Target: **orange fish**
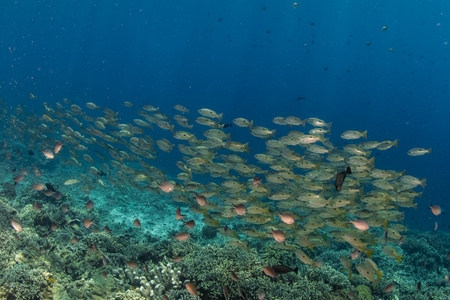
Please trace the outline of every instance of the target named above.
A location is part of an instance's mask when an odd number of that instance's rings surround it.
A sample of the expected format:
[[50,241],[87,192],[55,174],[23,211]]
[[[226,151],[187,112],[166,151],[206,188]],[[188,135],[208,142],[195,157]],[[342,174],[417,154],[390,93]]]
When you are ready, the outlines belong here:
[[205,197],[202,195],[196,194],[196,199],[199,205],[201,206],[205,206],[207,203],[206,197]]
[[84,224],[85,228],[89,228],[93,223],[93,220],[91,220],[86,217],[84,220]]
[[293,224],[295,222],[293,216],[291,214],[287,213],[279,213],[279,216],[284,223],[289,224]]
[[183,220],[183,217],[187,216],[185,215],[181,215],[181,210],[179,206],[176,211],[176,219],[179,220]]
[[245,215],[246,213],[246,208],[244,204],[241,203],[236,205],[232,204],[235,210],[238,215]]
[[136,268],[138,267],[138,263],[135,261],[126,261],[126,264],[131,268]]
[[277,273],[269,266],[265,266],[267,267],[263,267],[263,271],[266,275],[270,277],[275,278],[277,277]]
[[162,183],[157,186],[163,191],[167,193],[172,192],[174,190],[174,186],[170,181],[166,181]]
[[198,292],[197,294],[196,289],[192,283],[189,282],[185,284],[185,286],[188,292],[192,295],[198,297]]
[[429,207],[434,215],[436,215],[436,216],[441,214],[441,210],[440,206],[436,205],[431,205],[430,203],[430,207]]
[[189,239],[190,235],[188,232],[181,232],[177,234],[173,237],[176,239],[180,241],[185,241]]
[[195,226],[195,221],[193,220],[189,220],[191,221],[185,222],[183,220],[184,226],[185,224],[187,228],[190,229],[194,228]]
[[37,191],[41,191],[44,190],[45,186],[46,185],[39,183],[35,183],[37,184],[34,184],[33,183],[32,188]]
[[355,228],[362,231],[367,231],[369,229],[369,225],[368,224],[365,220],[361,219],[355,220],[350,219],[349,222],[352,223]]
[[234,271],[231,271],[230,274],[231,274],[231,278],[235,281],[240,281],[240,279],[239,279]]
[[78,242],[78,238],[75,236],[74,236],[71,241],[73,244],[79,243]]
[[133,222],[133,225],[136,227],[140,227],[141,225],[141,221],[140,223],[139,219],[135,219]]
[[276,241],[281,243],[285,241],[286,237],[285,238],[285,233],[281,230],[272,230],[271,234],[272,234],[273,237]]

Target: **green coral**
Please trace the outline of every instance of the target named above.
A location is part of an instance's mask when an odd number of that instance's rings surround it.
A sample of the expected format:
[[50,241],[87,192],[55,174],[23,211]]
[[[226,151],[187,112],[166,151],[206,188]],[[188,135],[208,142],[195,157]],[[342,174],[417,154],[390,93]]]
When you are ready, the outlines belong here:
[[359,299],[364,300],[371,300],[372,298],[372,296],[370,288],[364,285],[358,285],[356,289],[358,292]]
[[40,294],[44,292],[48,287],[49,281],[44,278],[44,273],[42,269],[33,269],[24,264],[17,264],[3,271],[0,281],[1,291],[8,296],[3,299],[41,299]]

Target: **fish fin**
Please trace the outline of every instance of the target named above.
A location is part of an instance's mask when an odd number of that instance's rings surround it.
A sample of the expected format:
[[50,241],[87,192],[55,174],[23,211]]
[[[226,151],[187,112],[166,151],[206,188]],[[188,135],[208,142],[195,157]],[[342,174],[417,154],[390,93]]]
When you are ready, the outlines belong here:
[[367,130],[363,132],[361,132],[363,138],[366,139],[367,139]]
[[420,180],[420,184],[424,189],[426,185],[426,180],[428,179],[424,178]]
[[374,251],[374,249],[368,249],[364,251],[369,258],[371,258],[372,255]]
[[383,225],[387,230],[388,226],[388,219],[385,219],[384,223],[383,221]]
[[253,128],[253,120],[249,122],[249,127],[251,131]]
[[316,170],[320,171],[321,162],[320,164],[320,162],[316,164],[315,165]]
[[419,192],[417,196],[420,198],[422,198],[422,196],[423,192]]
[[430,148],[426,151],[430,154],[432,154],[432,148]]
[[353,273],[351,269],[349,272],[349,281],[351,278]]
[[217,115],[219,121],[221,121],[223,116],[223,113],[221,113]]
[[378,280],[380,280],[383,274],[383,271],[379,271],[378,270],[377,275]]
[[207,213],[207,208],[205,208],[202,212],[203,215],[206,219]]
[[325,125],[330,131],[332,123],[332,122],[328,123],[326,123]]
[[397,139],[393,142],[393,146],[398,147],[398,140]]
[[397,258],[399,265],[401,263],[402,255],[399,255]]
[[374,168],[375,158],[376,157],[371,157],[373,158],[369,159],[369,165],[373,168]]

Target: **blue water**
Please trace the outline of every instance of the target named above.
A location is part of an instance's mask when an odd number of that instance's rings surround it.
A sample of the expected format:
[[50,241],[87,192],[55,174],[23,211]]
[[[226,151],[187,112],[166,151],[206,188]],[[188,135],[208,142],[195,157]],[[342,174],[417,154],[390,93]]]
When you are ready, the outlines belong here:
[[[368,130],[370,140],[399,140],[399,148],[377,153],[377,168],[400,171],[407,168],[409,175],[427,178],[427,185],[417,211],[408,208],[406,220],[408,226],[431,230],[436,220],[442,230],[448,230],[444,215],[435,218],[427,208],[430,202],[441,206],[444,212],[449,209],[447,194],[449,181],[448,134],[450,108],[448,84],[449,77],[450,5],[449,1],[300,1],[297,8],[292,7],[293,1],[6,1],[0,13],[0,94],[5,100],[12,99],[38,111],[45,100],[51,104],[68,97],[75,103],[94,102],[122,112],[121,120],[128,121],[123,101],[132,101],[135,105],[150,104],[168,109],[175,104],[181,104],[194,110],[205,107],[224,113],[226,122],[240,116],[250,119],[262,126],[273,127],[272,118],[278,116],[318,117],[333,122],[333,143],[343,145],[337,134],[349,129]],[[405,152],[414,147],[433,148],[433,154],[420,157],[408,157]],[[28,93],[34,93],[38,98],[30,101]]]

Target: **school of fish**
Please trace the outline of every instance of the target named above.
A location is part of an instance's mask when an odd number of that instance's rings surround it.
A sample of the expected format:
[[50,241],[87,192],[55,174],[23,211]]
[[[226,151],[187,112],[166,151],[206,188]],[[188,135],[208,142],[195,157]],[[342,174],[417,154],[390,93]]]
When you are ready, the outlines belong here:
[[[11,141],[21,140],[29,156],[38,157],[31,173],[23,166],[18,166],[13,177],[14,184],[19,184],[27,176],[34,176],[32,188],[58,200],[62,193],[51,186],[38,181],[43,172],[37,167],[39,159],[59,159],[69,166],[80,168],[80,175],[75,178],[67,177],[63,185],[80,185],[86,193],[98,186],[128,186],[142,191],[170,193],[174,202],[190,204],[190,212],[203,215],[204,224],[218,228],[220,234],[229,238],[229,244],[244,248],[248,247],[243,235],[261,239],[271,239],[279,248],[291,250],[300,261],[314,268],[321,266],[322,262],[312,260],[302,249],[330,245],[330,240],[351,244],[354,250],[347,257],[341,256],[341,262],[351,278],[353,267],[375,287],[383,273],[370,258],[373,252],[372,246],[381,244],[384,253],[400,263],[402,256],[397,253],[401,244],[405,239],[404,213],[399,208],[417,207],[414,198],[422,196],[422,192],[415,192],[416,188],[425,187],[426,181],[399,171],[376,169],[372,151],[382,151],[398,146],[397,141],[367,141],[368,131],[345,131],[339,135],[348,143],[340,149],[330,142],[331,124],[314,117],[302,119],[295,116],[277,117],[273,119],[273,127],[268,129],[244,118],[234,118],[230,124],[222,123],[223,115],[207,108],[198,109],[194,117],[188,108],[181,105],[174,105],[175,114],[167,115],[152,105],[144,105],[135,111],[134,123],[119,123],[119,112],[88,102],[82,107],[66,99],[55,104],[43,103],[44,113],[40,115],[29,113],[25,106],[18,106],[13,113],[8,110],[5,103],[1,102],[1,114],[5,124],[3,150],[8,161],[21,154],[21,150],[12,151]],[[181,159],[171,162],[181,170],[178,174],[169,174],[153,165],[160,151],[175,154]],[[265,149],[251,151],[249,143],[235,142],[227,131],[231,125],[240,137],[250,134],[265,141]],[[186,219],[188,213],[178,208],[174,216],[186,226],[186,231],[178,233],[174,238],[184,242],[190,238],[189,230],[195,227],[195,221]],[[432,153],[432,149],[414,148],[407,153],[412,156]],[[275,266],[266,266],[263,272],[274,278],[280,273]],[[224,224],[226,219],[238,224],[246,224],[237,231]],[[438,215],[441,211],[439,205],[429,205],[433,214]],[[23,229],[17,220],[10,220],[17,232]],[[86,218],[83,225],[88,229],[93,221]],[[129,109],[134,109],[133,103],[127,101],[123,105]],[[142,225],[137,218],[133,223],[137,228]],[[190,284],[186,288],[195,294],[195,288]],[[91,209],[94,203],[87,203],[86,208]],[[37,203],[34,208],[39,210],[42,204]]]

